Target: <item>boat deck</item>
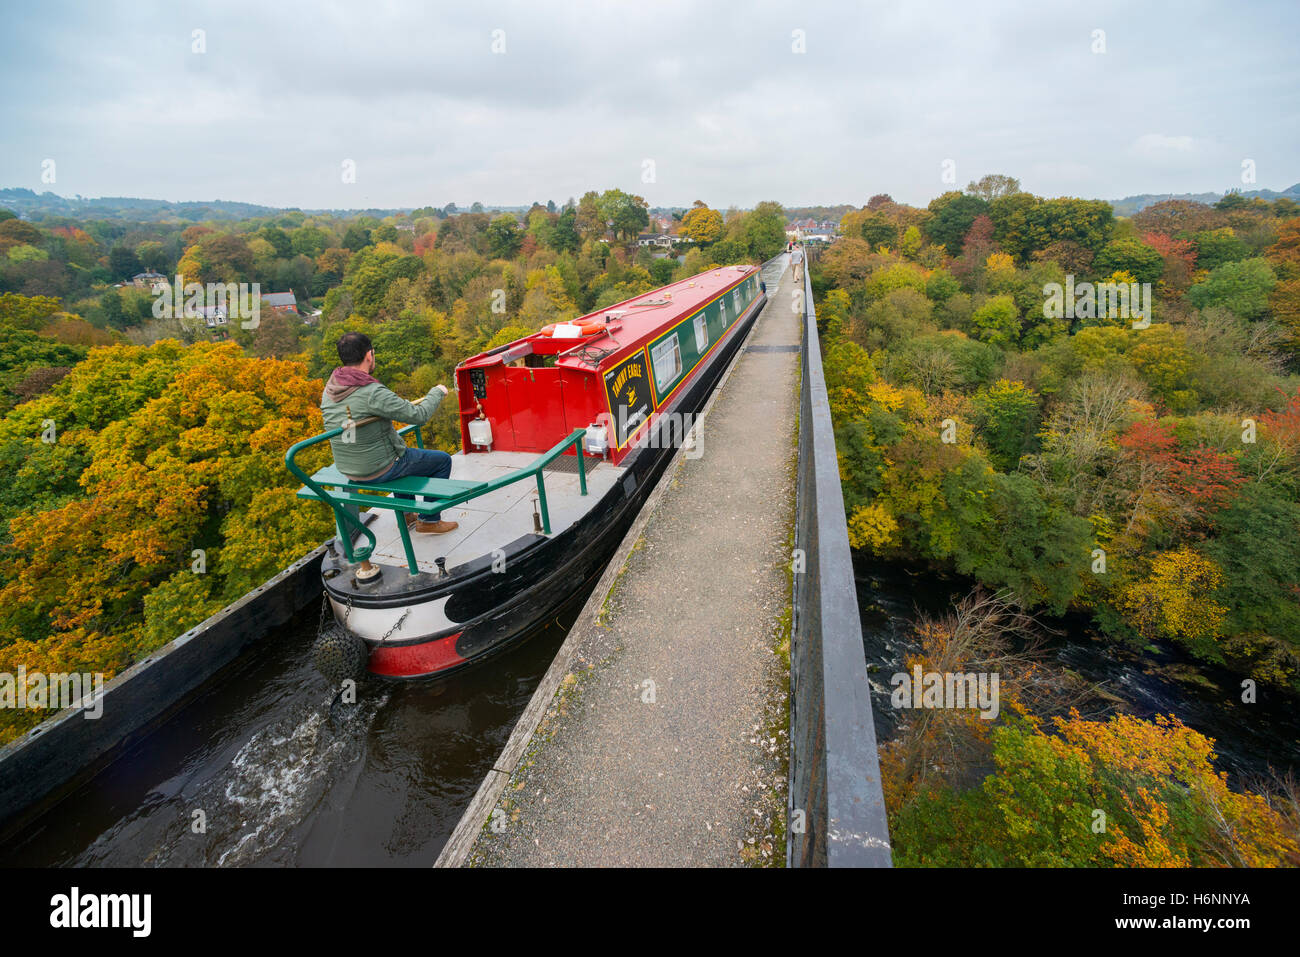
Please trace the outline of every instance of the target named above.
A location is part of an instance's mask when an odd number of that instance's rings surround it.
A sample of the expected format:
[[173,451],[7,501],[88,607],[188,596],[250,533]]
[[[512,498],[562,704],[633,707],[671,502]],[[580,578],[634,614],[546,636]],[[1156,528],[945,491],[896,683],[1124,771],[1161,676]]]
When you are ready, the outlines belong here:
[[[537,496],[536,480],[529,478],[444,510],[441,518],[459,523],[457,530],[439,535],[410,532],[419,570],[436,574],[435,558],[444,557],[449,570],[499,549],[522,536],[534,533],[533,503]],[[558,534],[576,522],[620,480],[625,468],[587,459],[587,496],[581,496],[578,473],[548,468],[543,472],[552,533]],[[491,452],[466,455],[461,451],[453,454],[452,479],[468,481],[492,481],[535,463],[536,453],[512,452]],[[406,557],[397,524],[399,514],[387,509],[377,509],[377,518],[368,525],[376,537],[375,563],[406,568]],[[554,465],[577,465],[571,457],[561,457]]]

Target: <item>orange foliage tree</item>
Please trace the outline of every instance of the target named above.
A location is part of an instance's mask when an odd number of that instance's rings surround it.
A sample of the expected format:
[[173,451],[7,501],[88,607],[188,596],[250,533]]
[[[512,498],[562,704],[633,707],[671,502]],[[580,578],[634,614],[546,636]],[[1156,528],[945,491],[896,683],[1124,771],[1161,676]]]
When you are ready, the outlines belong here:
[[1072,711],[1068,718],[1055,719],[1056,735],[1045,732],[1040,721],[1022,713],[994,731],[993,759],[996,769],[979,787],[962,793],[951,789],[923,794],[891,817],[895,864],[906,866],[1150,867],[1295,866],[1300,860],[1294,816],[1267,795],[1229,790],[1226,774],[1214,769],[1214,742],[1170,717],[1158,716],[1152,721],[1121,714],[1104,721],[1087,721]]
[[[85,466],[73,486],[61,475],[65,494],[53,504],[12,503],[7,510],[8,546],[0,556],[0,671],[98,671],[110,676],[230,602],[331,535],[327,511],[294,499],[295,484],[283,466],[283,454],[291,443],[322,428],[318,405],[321,386],[300,363],[247,357],[232,343],[183,346],[166,339],[148,348],[121,345],[96,349],[48,394],[15,409],[0,421],[0,443],[27,449],[29,463],[44,463],[50,437]],[[9,711],[0,718],[0,743],[40,716]],[[39,487],[40,473],[26,477]]]

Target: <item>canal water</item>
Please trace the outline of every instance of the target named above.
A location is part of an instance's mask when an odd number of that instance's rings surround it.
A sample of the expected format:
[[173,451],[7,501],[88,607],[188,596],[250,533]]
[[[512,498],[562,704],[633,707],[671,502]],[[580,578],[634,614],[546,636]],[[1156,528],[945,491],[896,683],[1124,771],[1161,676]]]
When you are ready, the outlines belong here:
[[561,617],[497,659],[434,684],[361,682],[356,705],[332,704],[332,692],[310,663],[319,610],[310,606],[294,622],[254,645],[157,730],[0,847],[0,866],[431,866],[503,745],[581,607],[585,594],[576,597]]
[[[1099,719],[1095,709],[1109,707],[1149,719],[1158,714],[1173,715],[1197,731],[1215,740],[1218,769],[1226,771],[1233,786],[1248,785],[1293,771],[1300,773],[1300,698],[1259,685],[1257,703],[1242,703],[1242,676],[1199,662],[1170,645],[1155,652],[1133,650],[1099,636],[1082,615],[1040,620],[1058,634],[1046,636],[1041,652],[1045,663],[1070,670],[1100,690],[1089,709],[1091,719]],[[905,657],[920,651],[911,629],[921,613],[938,618],[969,592],[974,582],[854,555],[854,568],[872,691],[873,710],[878,741],[885,742],[894,736],[900,712],[892,707],[890,676],[905,669]]]

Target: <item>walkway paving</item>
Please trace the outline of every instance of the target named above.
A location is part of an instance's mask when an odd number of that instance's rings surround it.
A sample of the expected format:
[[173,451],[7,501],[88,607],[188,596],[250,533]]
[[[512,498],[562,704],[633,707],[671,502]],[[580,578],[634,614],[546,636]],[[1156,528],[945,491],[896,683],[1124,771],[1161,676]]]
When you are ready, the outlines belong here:
[[556,672],[555,695],[534,702],[541,720],[532,736],[498,764],[496,783],[472,810],[459,853],[450,844],[443,862],[496,866],[719,866],[785,862],[778,823],[784,819],[788,738],[785,731],[788,676],[789,567],[795,497],[800,317],[792,308],[793,275],[786,268],[776,289],[768,277],[769,300],[702,424],[702,458],[677,457],[647,507],[635,546],[621,553],[573,629]]

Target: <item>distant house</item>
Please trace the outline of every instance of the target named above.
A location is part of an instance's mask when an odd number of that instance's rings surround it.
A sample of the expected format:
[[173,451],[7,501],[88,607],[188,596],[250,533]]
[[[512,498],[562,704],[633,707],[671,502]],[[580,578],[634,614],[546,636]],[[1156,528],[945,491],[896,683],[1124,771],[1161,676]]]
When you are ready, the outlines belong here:
[[195,318],[202,318],[210,330],[219,330],[225,327],[229,321],[225,306],[201,306],[191,307],[187,305],[186,310],[187,315],[193,314]]
[[665,234],[644,233],[638,236],[637,245],[643,247],[655,246],[664,248],[671,247],[674,238]]
[[299,315],[295,294],[291,292],[271,293],[262,295],[261,302],[263,307],[282,314],[295,316]]
[[145,271],[132,276],[131,283],[137,288],[148,289],[155,295],[165,292],[170,283],[166,276],[153,271]]
[[818,221],[812,218],[796,219],[787,225],[785,231],[788,238],[793,239],[802,237],[807,238],[814,234],[831,236],[835,235],[838,229],[838,223],[828,220]]

